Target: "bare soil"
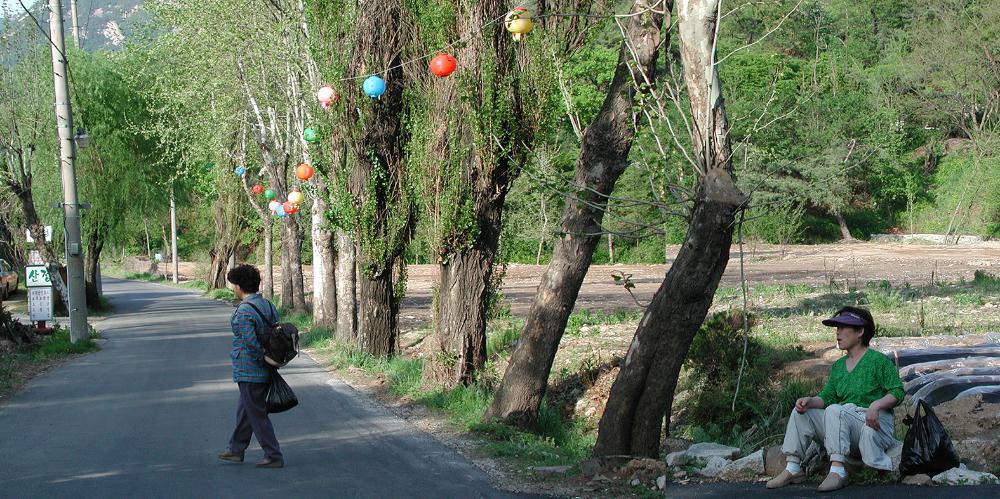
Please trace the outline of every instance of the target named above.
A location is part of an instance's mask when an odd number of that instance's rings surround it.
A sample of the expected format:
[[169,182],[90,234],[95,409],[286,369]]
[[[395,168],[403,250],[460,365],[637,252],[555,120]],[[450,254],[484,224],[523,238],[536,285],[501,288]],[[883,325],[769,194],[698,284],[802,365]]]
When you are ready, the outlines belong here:
[[[916,284],[943,281],[971,280],[976,270],[1000,274],[1000,242],[986,242],[973,245],[947,246],[912,244],[886,244],[862,243],[801,246],[782,246],[753,243],[744,244],[743,259],[745,276],[750,284],[794,284],[827,285],[832,283],[844,288],[885,280],[897,285],[905,282]],[[661,283],[680,246],[669,247],[670,260],[665,264],[643,265],[596,265],[591,267],[581,289],[576,308],[607,311],[626,309],[637,310],[650,301]],[[407,293],[400,310],[400,324],[404,330],[427,328],[430,322],[433,291],[437,281],[437,266],[424,264],[408,266]],[[503,287],[504,300],[515,317],[526,317],[545,265],[510,264],[506,270]],[[737,287],[741,283],[739,246],[733,246],[730,260],[720,286]],[[196,274],[198,266],[192,262],[180,262],[180,278],[187,280],[205,277]],[[633,284],[632,295],[614,281],[613,275],[626,275]],[[312,293],[311,266],[304,266],[306,293]],[[275,283],[280,282],[280,267],[274,267]]]

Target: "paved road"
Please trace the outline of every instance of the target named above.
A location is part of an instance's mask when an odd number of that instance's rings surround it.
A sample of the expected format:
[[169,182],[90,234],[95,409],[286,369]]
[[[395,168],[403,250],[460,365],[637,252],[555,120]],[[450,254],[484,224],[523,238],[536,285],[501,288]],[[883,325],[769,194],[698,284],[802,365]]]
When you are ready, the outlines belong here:
[[0,409],[0,498],[52,497],[95,498],[151,498],[155,497],[246,498],[250,497],[453,498],[513,497],[491,487],[485,474],[449,448],[378,407],[302,355],[282,373],[300,397],[301,405],[289,412],[272,416],[287,464],[281,470],[255,469],[251,463],[264,456],[255,442],[247,452],[247,463],[241,465],[221,463],[214,456],[226,446],[234,421],[238,392],[231,379],[229,317],[233,308],[201,297],[196,293],[154,284],[107,279],[104,289],[116,312],[98,325],[107,339],[101,351],[75,360],[37,378]]

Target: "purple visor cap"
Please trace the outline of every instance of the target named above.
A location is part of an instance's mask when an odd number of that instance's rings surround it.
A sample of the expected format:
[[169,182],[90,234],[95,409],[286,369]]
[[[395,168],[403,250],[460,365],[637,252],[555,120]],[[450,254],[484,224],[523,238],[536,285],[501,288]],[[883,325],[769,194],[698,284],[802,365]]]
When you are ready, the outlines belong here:
[[862,327],[868,325],[868,323],[862,316],[851,312],[845,311],[833,317],[822,321],[822,325],[833,327],[841,326]]

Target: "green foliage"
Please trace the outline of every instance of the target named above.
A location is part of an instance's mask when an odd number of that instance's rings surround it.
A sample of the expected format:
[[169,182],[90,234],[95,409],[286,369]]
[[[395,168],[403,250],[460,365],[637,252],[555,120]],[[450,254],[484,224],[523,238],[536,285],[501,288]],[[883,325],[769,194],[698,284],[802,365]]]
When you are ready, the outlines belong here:
[[207,295],[210,299],[228,301],[236,300],[236,297],[233,291],[227,288],[225,289],[214,289],[207,293]]
[[58,328],[49,339],[40,345],[34,356],[39,359],[51,358],[75,354],[85,353],[97,350],[98,346],[93,340],[99,337],[92,329],[88,338],[76,343],[71,342],[69,330],[62,328]]
[[[585,309],[572,313],[568,319],[565,334],[569,336],[580,337],[584,335],[583,331],[584,327],[604,325],[610,325],[636,322],[641,319],[643,312],[639,310],[627,309],[622,309],[610,312],[598,310],[593,311],[588,309]],[[589,335],[597,334],[597,329],[590,329]]]
[[[680,402],[685,411],[689,435],[699,439],[711,439],[748,448],[758,447],[774,437],[773,431],[790,411],[796,398],[811,392],[811,388],[798,382],[786,380],[782,387],[774,383],[772,376],[785,363],[806,357],[801,347],[790,342],[770,344],[754,336],[745,337],[741,312],[735,310],[714,313],[700,329],[691,344],[685,364],[688,374],[683,387],[689,395]],[[734,409],[733,400],[739,380],[739,389]],[[740,365],[744,358],[746,362],[740,379]]]

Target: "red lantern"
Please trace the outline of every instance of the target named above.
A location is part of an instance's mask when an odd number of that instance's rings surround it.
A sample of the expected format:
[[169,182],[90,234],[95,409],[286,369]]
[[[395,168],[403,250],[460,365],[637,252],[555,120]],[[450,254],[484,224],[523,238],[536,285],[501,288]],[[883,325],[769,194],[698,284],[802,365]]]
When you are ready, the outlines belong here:
[[257,184],[252,187],[251,191],[256,195],[261,195],[264,191],[264,186],[259,184]]
[[285,213],[289,214],[293,214],[297,212],[298,211],[298,207],[294,204],[289,201],[286,201],[282,206],[283,208]]
[[435,56],[431,61],[429,65],[430,71],[438,77],[444,77],[448,76],[454,72],[457,66],[457,60],[450,54],[441,53]]
[[305,163],[303,163],[298,165],[295,171],[297,177],[301,180],[309,180],[313,176],[314,170],[312,166]]

